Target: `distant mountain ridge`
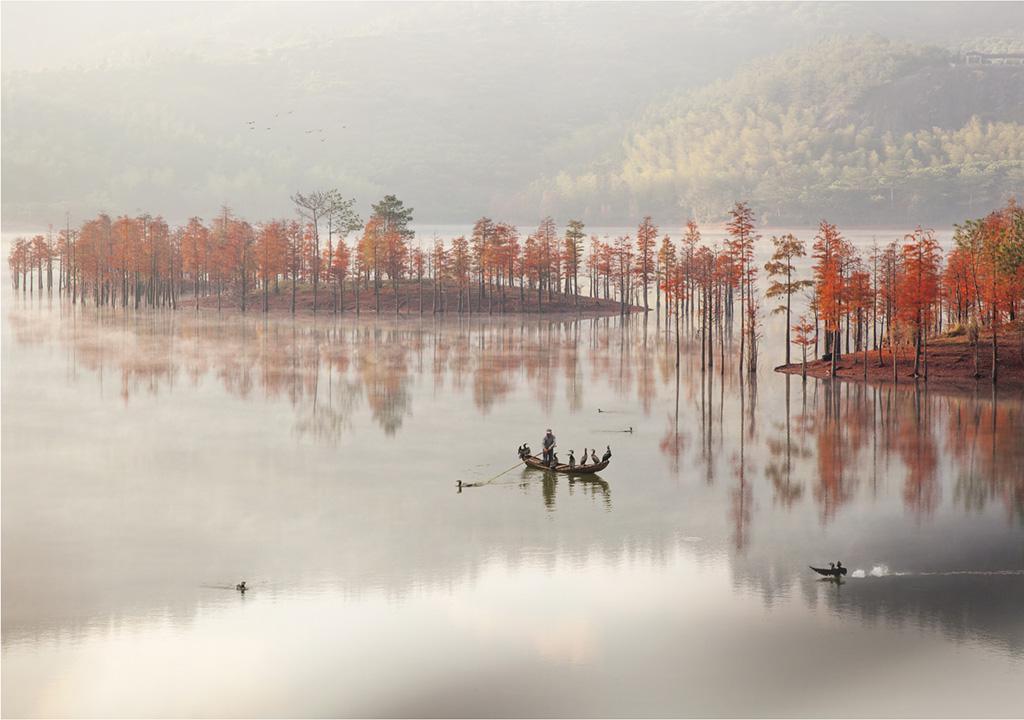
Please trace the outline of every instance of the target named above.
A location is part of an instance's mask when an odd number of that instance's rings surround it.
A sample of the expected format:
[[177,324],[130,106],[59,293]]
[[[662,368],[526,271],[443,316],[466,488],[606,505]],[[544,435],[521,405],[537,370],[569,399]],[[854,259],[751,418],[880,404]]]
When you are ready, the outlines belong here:
[[[252,221],[294,215],[290,194],[335,187],[366,215],[371,204],[390,192],[403,199],[421,223],[471,222],[485,215],[527,227],[545,217],[608,225],[631,225],[648,213],[668,222],[717,219],[738,199],[748,200],[769,222],[819,220],[821,214],[929,223],[987,212],[1020,189],[1013,165],[1019,142],[1019,76],[1015,67],[951,68],[966,51],[1001,53],[1024,50],[1024,2],[835,2],[313,3],[287,6],[311,31],[263,45],[244,28],[264,27],[276,3],[246,5],[234,16],[226,4],[190,4],[186,13],[155,3],[172,26],[151,25],[136,34],[93,25],[88,52],[64,63],[5,65],[2,74],[3,216],[5,228],[42,226],[107,214],[150,212],[175,223],[217,214],[222,203]],[[5,38],[22,37],[14,22],[4,22]],[[178,40],[167,46],[151,43],[167,31]],[[207,27],[209,7],[218,9],[219,24]],[[150,17],[142,3],[130,5],[141,20]]]
[[1024,64],[969,64],[939,47],[890,42],[874,33],[858,39],[832,38],[749,64],[729,78],[698,90],[679,93],[650,108],[632,130],[613,169],[538,182],[532,190],[537,197],[558,193],[558,201],[587,217],[597,216],[603,221],[642,208],[674,221],[720,219],[733,200],[747,200],[772,223],[813,223],[822,217],[882,223],[960,220],[1024,195]]

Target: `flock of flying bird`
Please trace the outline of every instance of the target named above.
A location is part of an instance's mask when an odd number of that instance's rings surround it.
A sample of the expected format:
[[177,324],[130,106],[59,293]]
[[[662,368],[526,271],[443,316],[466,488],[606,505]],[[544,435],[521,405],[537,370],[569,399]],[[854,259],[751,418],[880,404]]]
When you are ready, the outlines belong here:
[[[250,120],[245,123],[250,131],[255,131],[257,128],[257,120]],[[309,129],[303,131],[303,134],[323,133],[325,129],[321,128]],[[274,129],[275,125],[269,125],[263,129],[265,131],[269,131]],[[284,113],[286,116],[294,113],[293,109]],[[273,117],[279,118],[282,113],[276,113]],[[325,142],[327,138],[321,138],[319,142]],[[347,125],[341,125],[342,129],[347,128]]]

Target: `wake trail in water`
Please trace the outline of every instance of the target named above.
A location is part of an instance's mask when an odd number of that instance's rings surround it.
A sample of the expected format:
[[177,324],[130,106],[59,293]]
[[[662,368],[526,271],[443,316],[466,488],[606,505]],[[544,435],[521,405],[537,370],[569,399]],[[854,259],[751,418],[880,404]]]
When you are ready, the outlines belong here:
[[1024,575],[1024,570],[964,571],[909,572],[899,572],[891,571],[887,565],[881,564],[872,567],[870,571],[859,569],[853,571],[850,576],[854,578],[877,577],[927,576],[946,576],[969,575],[989,576]]

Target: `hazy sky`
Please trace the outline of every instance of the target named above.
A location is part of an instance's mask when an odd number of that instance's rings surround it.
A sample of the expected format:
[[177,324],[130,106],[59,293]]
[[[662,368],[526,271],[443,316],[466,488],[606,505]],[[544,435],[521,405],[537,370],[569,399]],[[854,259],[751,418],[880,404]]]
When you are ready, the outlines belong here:
[[213,57],[244,53],[355,30],[396,7],[397,3],[326,2],[196,2],[177,0],[162,2],[53,2],[4,0],[0,6],[2,14],[2,65],[5,70],[53,68],[79,64],[89,66],[139,53],[165,51],[190,51]]

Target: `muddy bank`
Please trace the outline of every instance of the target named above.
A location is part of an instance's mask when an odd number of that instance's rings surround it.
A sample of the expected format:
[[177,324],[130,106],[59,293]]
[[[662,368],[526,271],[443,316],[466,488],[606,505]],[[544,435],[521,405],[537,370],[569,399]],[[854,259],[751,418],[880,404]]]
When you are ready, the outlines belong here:
[[[915,383],[932,391],[965,392],[992,391],[992,332],[981,334],[976,347],[964,336],[945,336],[929,340],[926,353],[922,354],[918,377],[914,378],[914,347],[903,347],[898,350],[894,373],[893,354],[888,350],[852,353],[837,359],[834,377],[850,381],[865,381],[875,385],[913,387]],[[1024,349],[1019,328],[1013,326],[1002,330],[999,335],[997,353],[998,360],[996,389],[1000,392],[1017,393],[1024,392]],[[831,362],[820,360],[807,361],[806,374],[817,379],[833,377]],[[775,367],[777,372],[801,375],[801,362]],[[977,378],[975,372],[975,352],[977,348]]]

